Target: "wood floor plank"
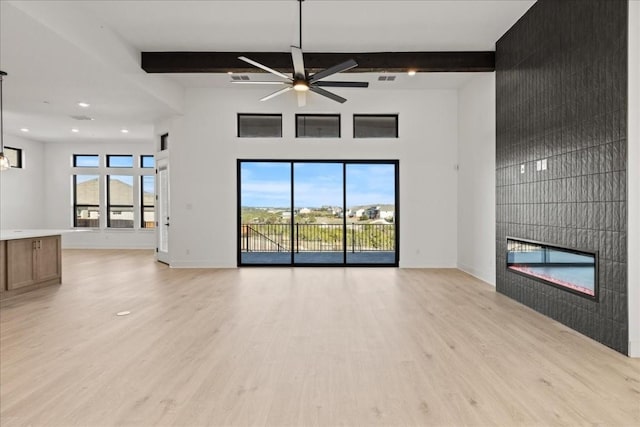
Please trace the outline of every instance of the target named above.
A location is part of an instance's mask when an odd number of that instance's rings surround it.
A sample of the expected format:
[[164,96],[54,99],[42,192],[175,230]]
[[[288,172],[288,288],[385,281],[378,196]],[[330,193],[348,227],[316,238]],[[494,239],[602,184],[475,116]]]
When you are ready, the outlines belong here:
[[[171,269],[154,261],[149,251],[65,250],[63,256],[63,285],[45,288],[0,302],[0,425],[127,426],[385,426],[587,425],[640,426],[640,360],[627,358],[495,292],[494,288],[454,269],[324,268]],[[128,316],[116,316],[120,311],[131,311]]]

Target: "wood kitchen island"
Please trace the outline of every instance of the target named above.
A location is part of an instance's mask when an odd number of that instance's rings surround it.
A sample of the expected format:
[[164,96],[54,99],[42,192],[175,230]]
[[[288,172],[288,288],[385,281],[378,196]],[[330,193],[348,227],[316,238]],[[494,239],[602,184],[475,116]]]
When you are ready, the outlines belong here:
[[60,284],[62,279],[61,264],[61,235],[67,233],[74,232],[74,230],[0,230],[0,300],[49,285]]

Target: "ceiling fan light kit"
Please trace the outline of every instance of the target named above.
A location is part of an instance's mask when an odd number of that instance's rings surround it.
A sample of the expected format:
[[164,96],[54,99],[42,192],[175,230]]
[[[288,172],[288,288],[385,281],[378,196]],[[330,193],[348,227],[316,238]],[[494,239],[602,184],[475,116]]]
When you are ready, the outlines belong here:
[[340,103],[345,103],[347,99],[321,88],[322,87],[339,87],[362,88],[368,87],[368,82],[328,81],[323,79],[342,72],[349,70],[358,66],[357,62],[351,59],[321,71],[309,76],[305,69],[302,48],[302,2],[305,0],[298,0],[299,4],[299,27],[300,33],[299,46],[291,46],[291,53],[294,73],[291,77],[274,69],[243,56],[237,58],[241,60],[270,73],[286,80],[283,81],[252,81],[234,80],[230,83],[242,84],[285,85],[286,87],[262,98],[261,101],[265,101],[288,92],[292,89],[297,93],[298,106],[302,107],[306,105],[306,94],[310,91],[323,96]]

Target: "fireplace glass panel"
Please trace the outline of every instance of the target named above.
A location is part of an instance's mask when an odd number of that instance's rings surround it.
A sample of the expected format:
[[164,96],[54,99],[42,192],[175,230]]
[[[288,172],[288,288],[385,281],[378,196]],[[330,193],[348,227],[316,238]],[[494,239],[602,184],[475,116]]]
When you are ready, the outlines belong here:
[[597,254],[593,252],[587,252],[569,248],[558,247],[539,242],[517,239],[507,238],[507,269],[515,273],[521,274],[566,290],[595,299],[597,295]]

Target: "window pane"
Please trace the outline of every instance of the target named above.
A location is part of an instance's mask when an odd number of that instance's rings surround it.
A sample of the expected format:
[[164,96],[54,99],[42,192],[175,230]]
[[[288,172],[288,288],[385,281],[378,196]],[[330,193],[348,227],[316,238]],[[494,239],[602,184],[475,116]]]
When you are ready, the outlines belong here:
[[107,155],[107,167],[129,168],[133,167],[133,155]]
[[142,214],[141,227],[146,228],[155,228],[155,176],[141,176],[141,184],[142,190],[141,194],[142,200],[141,204],[142,208]]
[[99,155],[73,155],[73,163],[74,167],[99,167]]
[[354,115],[354,138],[398,138],[398,115]]
[[99,227],[100,206],[99,189],[99,175],[74,175],[74,226],[82,228],[95,228]]
[[22,168],[22,151],[23,150],[6,146],[4,148],[4,153],[9,161],[12,168]]
[[75,227],[99,228],[99,207],[95,206],[88,206],[76,205],[75,210]]
[[154,156],[150,155],[143,155],[141,156],[140,157],[140,166],[143,168],[154,168],[155,166],[155,161]]
[[109,207],[109,228],[133,228],[134,224],[134,216],[133,207]]
[[238,114],[238,137],[282,137],[282,115],[262,115],[242,114]]
[[336,138],[340,137],[340,115],[304,115],[300,114],[296,116],[296,137],[317,137]]
[[107,177],[108,195],[108,227],[115,228],[133,228],[134,222],[133,199],[133,176],[119,175],[111,175]]
[[160,138],[160,150],[163,151],[168,149],[169,135],[167,134],[163,134]]
[[100,205],[99,192],[99,175],[75,175],[75,189],[76,205]]
[[151,207],[145,206],[143,209],[142,227],[145,228],[155,228],[155,207]]

